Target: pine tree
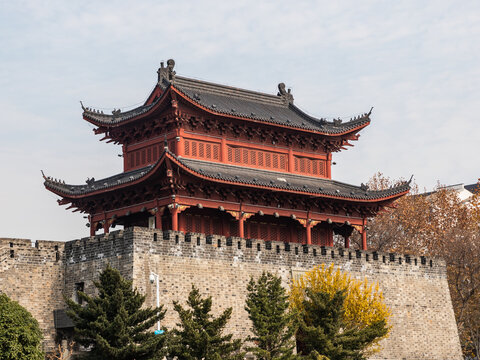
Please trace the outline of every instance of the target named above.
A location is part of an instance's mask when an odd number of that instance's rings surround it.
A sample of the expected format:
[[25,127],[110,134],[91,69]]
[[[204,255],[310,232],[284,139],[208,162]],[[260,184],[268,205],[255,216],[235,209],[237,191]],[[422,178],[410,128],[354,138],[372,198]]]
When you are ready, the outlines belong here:
[[70,309],[67,313],[75,323],[75,335],[78,343],[87,347],[91,346],[91,350],[88,354],[88,359],[137,360],[159,358],[163,357],[162,350],[165,344],[165,335],[155,335],[151,329],[153,325],[164,317],[163,306],[156,308],[141,308],[146,298],[136,290],[132,288],[132,282],[124,279],[117,270],[108,266],[100,275],[99,282],[94,282],[99,294],[95,297],[91,297],[80,291],[78,297],[87,303],[85,307],[69,299],[65,299]]
[[192,289],[188,297],[187,304],[189,308],[185,309],[178,302],[174,302],[174,309],[178,314],[180,319],[179,328],[173,330],[173,338],[169,353],[171,357],[175,356],[180,360],[238,360],[243,359],[243,355],[240,351],[242,344],[240,339],[232,340],[232,334],[222,335],[223,330],[231,316],[232,312],[232,307],[225,310],[219,317],[215,318],[210,314],[212,306],[212,298],[208,297],[204,299],[200,296],[198,289],[192,285]]
[[315,354],[314,358],[319,355],[325,356],[330,360],[343,360],[347,359],[358,360],[365,359],[363,352],[376,339],[385,335],[388,331],[385,320],[377,321],[361,329],[353,328],[347,329],[344,316],[345,312],[344,306],[345,294],[344,290],[337,291],[333,296],[325,292],[315,292],[310,289],[306,289],[306,296],[303,302],[304,309],[297,334],[298,347],[299,353],[311,356]]
[[247,287],[248,294],[245,308],[253,325],[252,330],[254,336],[249,338],[256,346],[248,348],[259,360],[286,360],[294,358],[293,351],[295,344],[293,339],[296,329],[294,314],[288,311],[289,306],[288,297],[285,290],[281,285],[281,278],[265,272],[255,281],[252,277]]
[[9,299],[7,295],[0,293],[0,359],[11,360],[17,359],[20,360],[41,360],[45,358],[40,346],[42,338],[42,334],[37,321],[28,311],[17,302]]

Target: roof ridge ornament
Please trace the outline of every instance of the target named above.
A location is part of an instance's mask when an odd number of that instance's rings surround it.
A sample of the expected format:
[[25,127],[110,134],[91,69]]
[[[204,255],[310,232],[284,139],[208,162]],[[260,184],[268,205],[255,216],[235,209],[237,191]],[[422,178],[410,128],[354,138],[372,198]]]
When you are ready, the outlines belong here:
[[158,83],[161,83],[163,79],[164,79],[171,83],[174,83],[176,72],[177,71],[174,71],[175,62],[173,59],[169,59],[168,61],[167,59],[167,66],[165,67],[163,60],[160,64],[160,67],[157,72],[158,76]]
[[278,86],[279,91],[277,94],[277,96],[281,96],[284,101],[284,103],[289,104],[293,104],[293,100],[294,100],[292,93],[291,95],[291,90],[289,87],[287,91],[285,83],[281,82],[283,83],[279,83]]

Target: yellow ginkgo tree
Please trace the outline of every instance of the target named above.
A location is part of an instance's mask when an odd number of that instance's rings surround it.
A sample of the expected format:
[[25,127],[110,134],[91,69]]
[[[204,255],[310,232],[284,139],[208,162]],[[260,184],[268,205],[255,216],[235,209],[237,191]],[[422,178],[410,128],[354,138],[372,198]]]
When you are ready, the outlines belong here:
[[[290,293],[290,305],[294,311],[298,312],[304,324],[304,330],[300,328],[299,332],[314,331],[316,338],[324,338],[321,346],[324,352],[334,353],[336,348],[345,348],[345,345],[339,345],[340,340],[348,344],[357,341],[355,350],[362,358],[380,350],[379,341],[387,336],[390,329],[388,324],[390,312],[384,301],[383,295],[377,283],[369,283],[367,279],[361,280],[354,279],[347,273],[334,268],[333,263],[329,266],[323,265],[312,268],[299,278],[293,280]],[[314,329],[315,321],[329,323],[322,329]],[[367,339],[361,345],[354,337]],[[315,346],[306,347],[304,343],[302,347],[318,351]],[[323,318],[319,319],[318,314],[323,312]],[[311,314],[313,308],[316,314]]]

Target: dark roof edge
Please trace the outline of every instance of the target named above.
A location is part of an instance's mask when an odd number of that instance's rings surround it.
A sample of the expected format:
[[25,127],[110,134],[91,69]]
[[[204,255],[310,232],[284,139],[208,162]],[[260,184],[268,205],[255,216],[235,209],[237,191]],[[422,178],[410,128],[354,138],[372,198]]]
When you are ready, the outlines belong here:
[[[343,186],[347,186],[356,188],[366,194],[366,198],[360,198],[352,196],[338,195],[332,194],[325,192],[315,192],[299,189],[291,189],[257,184],[218,178],[202,173],[191,167],[166,148],[157,161],[157,162],[146,167],[119,174],[106,178],[98,180],[86,185],[76,185],[66,184],[64,181],[53,179],[44,175],[42,170],[42,175],[44,179],[44,187],[60,196],[73,197],[77,198],[91,195],[97,192],[126,186],[146,178],[153,174],[166,157],[168,157],[193,173],[206,178],[216,181],[237,183],[243,185],[283,190],[308,194],[322,195],[327,197],[359,201],[374,201],[380,199],[387,199],[396,197],[396,195],[410,191],[410,182],[404,182],[387,190],[373,191],[356,186],[329,179],[321,179]],[[312,177],[297,175],[303,177],[311,179],[318,179]],[[286,175],[283,173],[273,172],[282,175]]]

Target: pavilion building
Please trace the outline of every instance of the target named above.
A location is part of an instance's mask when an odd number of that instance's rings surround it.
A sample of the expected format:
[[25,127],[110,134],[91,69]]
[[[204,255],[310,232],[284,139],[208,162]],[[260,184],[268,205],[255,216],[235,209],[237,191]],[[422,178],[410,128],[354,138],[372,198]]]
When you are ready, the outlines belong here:
[[267,94],[176,76],[173,59],[162,65],[158,72],[158,82],[143,106],[124,112],[115,109],[111,115],[83,106],[83,118],[95,126],[94,133],[103,135],[103,139],[123,146],[123,172],[101,180],[89,179],[83,185],[73,185],[44,176],[46,188],[61,197],[59,204],[88,215],[91,237],[101,228],[106,233],[115,225],[148,227],[161,229],[278,241],[333,246],[333,234],[343,235],[347,248],[352,230],[360,231],[366,249],[366,220],[409,191],[409,182],[385,190],[374,191],[365,186],[348,185],[331,179],[332,153],[342,150],[359,138],[359,132],[370,124],[371,111],[347,121],[318,119],[307,114],[295,106],[291,92],[281,83],[277,94]]

